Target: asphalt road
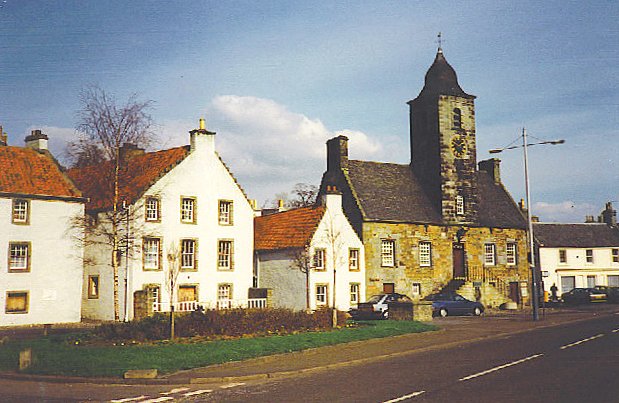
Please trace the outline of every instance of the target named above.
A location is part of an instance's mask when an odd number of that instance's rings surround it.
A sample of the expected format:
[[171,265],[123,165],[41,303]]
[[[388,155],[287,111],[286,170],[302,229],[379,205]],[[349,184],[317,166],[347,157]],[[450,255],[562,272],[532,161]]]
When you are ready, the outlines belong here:
[[606,317],[523,333],[432,352],[406,355],[364,366],[353,366],[259,384],[214,391],[198,398],[188,397],[180,401],[237,402],[372,402],[393,403],[402,401],[425,402],[586,402],[619,400],[619,383],[617,379],[619,360],[619,316]]

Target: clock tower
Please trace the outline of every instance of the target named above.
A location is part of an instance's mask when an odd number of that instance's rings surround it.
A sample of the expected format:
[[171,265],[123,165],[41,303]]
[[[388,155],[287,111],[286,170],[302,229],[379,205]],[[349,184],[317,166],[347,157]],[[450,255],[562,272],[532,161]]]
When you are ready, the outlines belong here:
[[425,84],[417,98],[408,102],[410,111],[411,167],[434,206],[441,214],[444,222],[451,224],[473,224],[477,222],[478,202],[476,162],[475,117],[474,100],[476,96],[465,93],[459,85],[455,71],[445,58],[439,45],[435,59],[425,76]]

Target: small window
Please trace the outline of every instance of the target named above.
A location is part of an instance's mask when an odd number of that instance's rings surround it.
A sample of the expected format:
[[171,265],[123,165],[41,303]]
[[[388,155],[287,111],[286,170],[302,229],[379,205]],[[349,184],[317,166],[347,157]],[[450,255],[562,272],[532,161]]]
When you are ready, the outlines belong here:
[[588,275],[586,279],[587,281],[587,288],[594,288],[596,285],[596,276],[594,275]]
[[146,291],[148,303],[152,306],[152,310],[155,312],[161,311],[161,294],[160,289],[161,289],[160,285],[156,284],[150,284],[143,287]]
[[381,242],[381,266],[386,267],[395,267],[395,240],[387,239],[382,239]]
[[457,195],[455,201],[456,199],[456,214],[459,215],[464,215],[465,212],[464,197],[460,195]]
[[217,294],[217,309],[228,309],[232,308],[232,284],[219,284]]
[[233,240],[220,240],[218,243],[218,270],[233,270]]
[[219,200],[219,218],[218,220],[220,225],[233,225],[233,201]]
[[12,222],[15,224],[29,224],[29,212],[30,208],[28,200],[20,199],[13,199],[12,208]]
[[484,247],[484,265],[487,266],[494,266],[496,263],[496,248],[495,244],[485,244]]
[[99,275],[92,275],[88,276],[88,299],[98,299],[99,297]]
[[146,221],[153,222],[160,222],[160,199],[153,197],[149,197],[146,199],[145,212],[145,217]]
[[431,266],[432,262],[431,255],[431,242],[427,242],[423,241],[425,242],[419,242],[419,260],[420,266],[424,267],[428,267]]
[[419,283],[413,283],[412,285],[412,289],[411,293],[413,297],[414,296],[417,297],[421,295],[421,284]]
[[615,248],[613,249],[612,250],[612,262],[615,263],[619,263],[619,249]]
[[30,243],[26,242],[10,242],[9,245],[9,260],[8,264],[9,272],[28,271],[30,270],[30,256],[31,252],[30,247]]
[[29,305],[29,293],[26,291],[10,291],[6,293],[6,301],[5,312],[15,314],[24,313],[28,313]]
[[619,275],[607,275],[607,282],[608,286],[613,287],[619,287]]
[[161,269],[161,242],[159,238],[155,238],[145,237],[143,240],[143,270],[157,270]]
[[196,202],[195,198],[183,197],[181,200],[181,222],[186,223],[196,223],[196,215],[195,208]]
[[326,253],[325,249],[315,249],[313,259],[313,265],[315,270],[322,271],[326,270],[325,263],[325,253]]
[[591,249],[587,249],[586,252],[586,263],[587,263],[591,264],[595,262],[594,261],[593,250]]
[[567,263],[567,251],[564,249],[560,249],[559,252],[559,262],[563,264]]
[[453,127],[456,128],[461,128],[461,110],[458,108],[454,108],[453,111]]
[[182,239],[181,242],[181,269],[188,270],[197,270],[196,247],[196,241],[191,239]]
[[316,285],[316,305],[319,306],[326,306],[327,304],[327,295],[328,289],[327,285]]
[[192,302],[197,301],[198,296],[197,287],[196,285],[179,285],[178,292],[178,302]]
[[508,242],[506,246],[506,262],[508,266],[513,266],[517,265],[517,244],[515,243]]
[[349,250],[349,270],[352,271],[359,271],[359,249],[355,249],[351,248]]
[[360,302],[360,284],[358,283],[350,283],[350,303],[352,304],[356,304]]

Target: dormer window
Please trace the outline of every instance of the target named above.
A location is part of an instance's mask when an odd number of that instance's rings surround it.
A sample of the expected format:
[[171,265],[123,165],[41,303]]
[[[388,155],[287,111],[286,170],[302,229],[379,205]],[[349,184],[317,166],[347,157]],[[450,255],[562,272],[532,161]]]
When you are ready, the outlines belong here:
[[461,128],[461,110],[458,108],[454,108],[453,111],[453,127],[456,128]]
[[464,215],[465,211],[464,201],[464,197],[460,195],[458,195],[455,200],[456,204],[456,214],[459,215]]

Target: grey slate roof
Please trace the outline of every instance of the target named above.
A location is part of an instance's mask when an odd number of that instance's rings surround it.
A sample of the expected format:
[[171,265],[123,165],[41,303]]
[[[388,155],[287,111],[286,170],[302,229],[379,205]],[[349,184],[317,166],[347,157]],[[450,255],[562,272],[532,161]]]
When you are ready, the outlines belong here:
[[[386,221],[415,223],[444,224],[440,212],[435,209],[424,191],[419,181],[412,171],[409,165],[368,161],[348,160],[348,175],[352,189],[363,212],[366,220],[375,221]],[[505,228],[526,228],[526,221],[503,186],[495,184],[490,175],[483,171],[478,173],[478,188],[480,196],[479,215],[479,225],[483,226]]]
[[534,223],[534,234],[541,246],[552,247],[619,247],[619,229],[615,227],[611,227],[605,224],[601,223],[563,224],[541,223]]

